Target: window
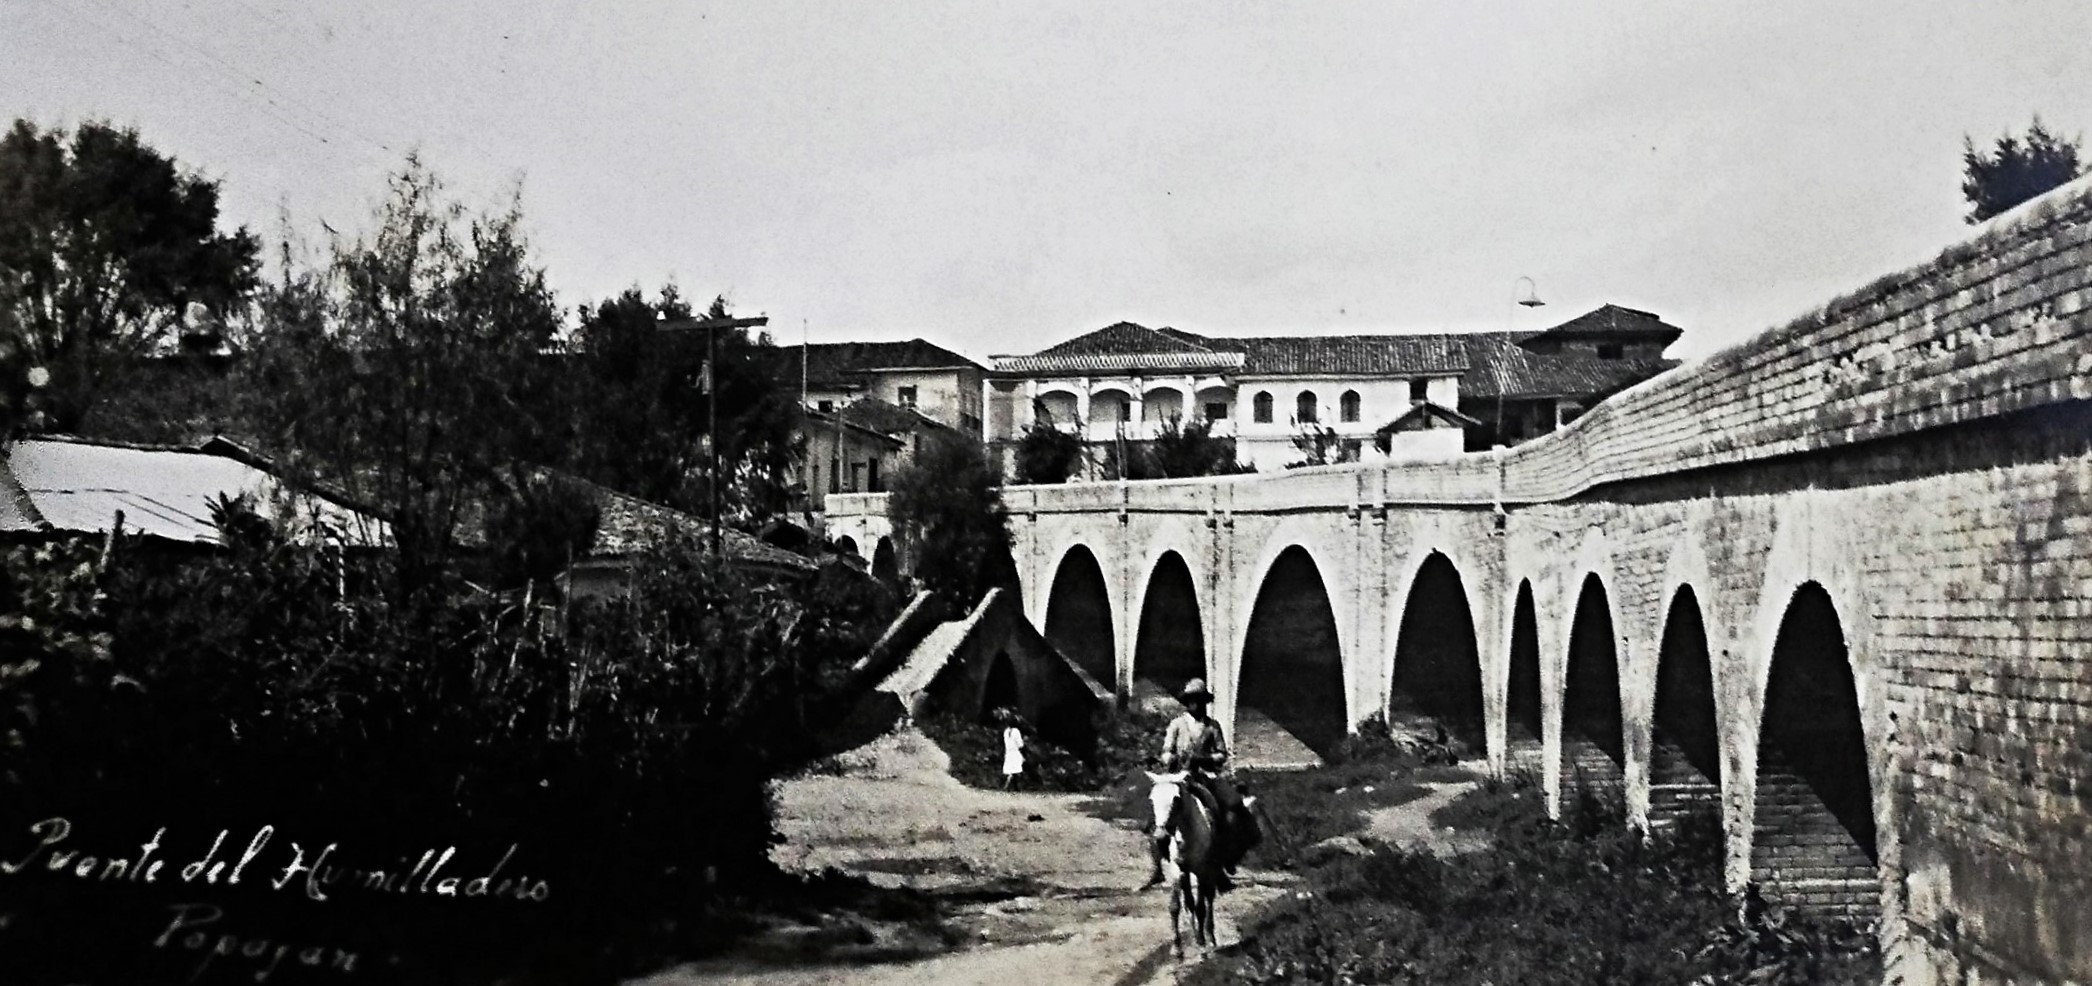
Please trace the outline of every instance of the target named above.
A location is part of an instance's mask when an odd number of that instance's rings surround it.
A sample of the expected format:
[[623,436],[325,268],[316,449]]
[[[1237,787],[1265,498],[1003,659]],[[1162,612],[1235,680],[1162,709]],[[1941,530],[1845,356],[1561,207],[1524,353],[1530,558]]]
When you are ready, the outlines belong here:
[[1271,394],[1267,392],[1260,392],[1253,398],[1253,420],[1258,423],[1269,423],[1273,420],[1274,402]]
[[1409,381],[1409,398],[1412,402],[1416,402],[1428,400],[1428,379],[1422,378],[1417,378]]
[[1318,423],[1318,403],[1316,395],[1311,391],[1302,391],[1296,401],[1296,422],[1303,424]]
[[829,493],[837,494],[842,492],[840,482],[842,469],[840,457],[832,457],[830,463],[830,474]]
[[918,398],[918,388],[912,385],[897,388],[897,403],[902,407],[912,409],[917,406]]
[[1204,406],[1204,414],[1206,419],[1210,421],[1219,421],[1228,419],[1228,404],[1224,402],[1207,402]]
[[1622,343],[1602,343],[1597,345],[1596,352],[1599,358],[1611,360],[1621,359],[1624,355]]
[[831,400],[821,400],[817,402],[817,410],[821,413],[832,413],[834,410],[834,402]]
[[883,491],[880,481],[879,461],[875,458],[867,461],[867,492],[877,493]]
[[1357,392],[1348,390],[1340,397],[1340,418],[1342,422],[1351,423],[1359,421],[1361,409],[1361,398]]
[[1361,460],[1362,452],[1362,439],[1344,439],[1341,445],[1341,462],[1357,462]]

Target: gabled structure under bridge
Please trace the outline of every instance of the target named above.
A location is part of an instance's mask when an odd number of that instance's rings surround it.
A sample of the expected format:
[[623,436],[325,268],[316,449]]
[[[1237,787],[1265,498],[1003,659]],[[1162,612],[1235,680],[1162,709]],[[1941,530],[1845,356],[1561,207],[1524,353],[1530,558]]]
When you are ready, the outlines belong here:
[[[1729,883],[1817,910],[1879,918],[1890,975],[1905,983],[2092,983],[2092,557],[2092,179],[2081,180],[1995,220],[1930,263],[1886,277],[1803,318],[1613,396],[1558,432],[1507,450],[1421,462],[1349,466],[1214,479],[1006,489],[1026,612],[1062,650],[1125,693],[1137,678],[1203,672],[1218,693],[1217,712],[1230,729],[1251,708],[1321,745],[1376,711],[1414,707],[1473,734],[1498,770],[1537,767],[1555,805],[1569,784],[1594,784],[1640,825],[1708,811],[1723,822]],[[880,497],[832,498],[831,524],[866,544],[885,532]]]

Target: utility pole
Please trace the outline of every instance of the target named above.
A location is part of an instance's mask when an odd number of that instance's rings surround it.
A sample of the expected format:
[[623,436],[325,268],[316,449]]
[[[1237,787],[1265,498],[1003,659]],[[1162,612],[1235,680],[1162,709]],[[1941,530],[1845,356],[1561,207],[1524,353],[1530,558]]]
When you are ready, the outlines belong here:
[[702,319],[686,317],[660,320],[657,325],[662,331],[704,331],[706,340],[705,384],[708,403],[707,433],[709,453],[710,548],[715,560],[721,557],[722,544],[720,487],[721,483],[718,421],[717,416],[717,332],[722,329],[734,329],[767,326],[767,315],[748,318],[730,318]]

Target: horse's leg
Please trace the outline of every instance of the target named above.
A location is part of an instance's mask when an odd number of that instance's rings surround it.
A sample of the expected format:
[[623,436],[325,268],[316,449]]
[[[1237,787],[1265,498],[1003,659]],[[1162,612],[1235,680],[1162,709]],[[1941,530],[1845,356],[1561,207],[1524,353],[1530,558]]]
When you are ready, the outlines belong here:
[[1199,902],[1202,928],[1209,944],[1214,947],[1218,947],[1218,939],[1214,913],[1217,896],[1217,887],[1210,881],[1205,887]]
[[[1177,957],[1181,959],[1183,954],[1182,938],[1180,920],[1184,902],[1182,877],[1172,883],[1169,906],[1174,951]],[[1196,910],[1192,914],[1194,926],[1196,925]]]

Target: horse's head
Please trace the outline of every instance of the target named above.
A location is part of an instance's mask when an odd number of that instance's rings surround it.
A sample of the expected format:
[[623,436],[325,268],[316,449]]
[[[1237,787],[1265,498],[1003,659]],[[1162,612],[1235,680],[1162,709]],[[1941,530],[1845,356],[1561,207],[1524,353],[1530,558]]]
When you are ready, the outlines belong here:
[[1154,828],[1158,831],[1164,830],[1168,825],[1176,803],[1182,792],[1186,772],[1159,773],[1146,772],[1151,782],[1150,799]]

